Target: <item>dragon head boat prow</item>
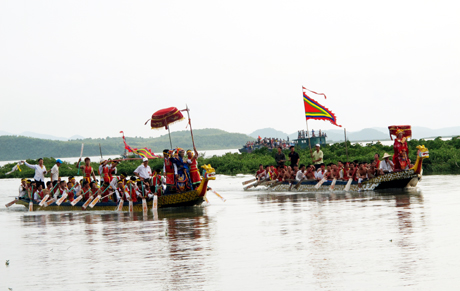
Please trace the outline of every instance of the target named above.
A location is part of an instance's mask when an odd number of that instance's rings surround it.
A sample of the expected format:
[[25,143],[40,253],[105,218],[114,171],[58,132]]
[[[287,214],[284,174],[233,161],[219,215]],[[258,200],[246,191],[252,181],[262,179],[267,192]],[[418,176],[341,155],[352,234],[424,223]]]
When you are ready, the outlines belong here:
[[215,170],[209,163],[208,165],[204,165],[200,167],[204,169],[202,177],[202,180],[200,184],[196,189],[196,192],[197,190],[199,196],[203,196],[206,194],[207,190],[207,185],[209,180],[214,180],[216,179],[215,174]]
[[215,180],[215,170],[209,163],[208,165],[204,165],[200,167],[204,169],[203,175],[203,178],[209,180]]
[[416,148],[418,149],[417,154],[417,158],[413,168],[412,167],[412,171],[413,169],[415,174],[420,174],[422,169],[423,158],[424,159],[429,158],[429,152],[427,148],[423,145],[418,145]]

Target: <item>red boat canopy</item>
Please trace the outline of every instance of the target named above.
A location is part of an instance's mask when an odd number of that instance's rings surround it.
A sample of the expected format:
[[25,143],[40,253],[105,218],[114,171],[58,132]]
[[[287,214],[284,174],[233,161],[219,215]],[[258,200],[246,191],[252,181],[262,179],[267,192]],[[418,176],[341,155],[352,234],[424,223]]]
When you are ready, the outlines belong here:
[[175,107],[171,107],[163,109],[157,111],[152,115],[151,120],[151,128],[153,129],[160,128],[164,126],[166,130],[167,128],[168,130],[168,125],[181,120],[184,119],[184,118],[181,112]]
[[411,130],[411,126],[409,125],[393,125],[388,127],[390,132],[390,138],[393,139],[392,136],[393,135],[397,137],[397,136],[399,132],[397,131],[401,131],[403,135],[403,137],[410,138],[411,138],[412,133]]

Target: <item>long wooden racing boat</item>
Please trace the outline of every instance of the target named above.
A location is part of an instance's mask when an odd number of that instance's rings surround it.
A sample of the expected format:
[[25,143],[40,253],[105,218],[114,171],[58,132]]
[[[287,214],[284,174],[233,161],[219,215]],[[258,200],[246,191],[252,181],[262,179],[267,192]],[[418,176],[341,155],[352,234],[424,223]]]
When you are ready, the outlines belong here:
[[320,186],[317,180],[306,180],[297,185],[298,182],[277,182],[275,181],[263,182],[258,185],[256,184],[251,187],[245,187],[247,189],[254,188],[254,186],[263,186],[272,191],[294,191],[298,192],[337,191],[367,191],[387,189],[401,189],[409,187],[415,187],[422,178],[422,167],[423,159],[429,158],[429,150],[423,146],[417,146],[418,151],[416,163],[411,169],[402,171],[394,172],[379,176],[373,178],[362,182],[361,188],[358,186],[358,182],[354,181],[347,187],[348,181],[337,180],[334,186],[331,180],[324,181]]
[[[158,197],[158,208],[175,207],[201,205],[203,202],[208,189],[208,180],[215,180],[215,170],[209,165],[201,166],[205,171],[200,184],[194,190],[178,193],[165,194]],[[98,202],[93,208],[89,207],[85,209],[81,208],[86,201],[81,201],[72,206],[70,202],[66,201],[59,205],[55,203],[45,207],[43,206],[39,206],[37,202],[33,201],[33,211],[79,211],[83,210],[90,211],[113,211],[117,209],[118,204],[112,201],[106,202]],[[143,212],[143,206],[141,200],[133,203],[133,211],[138,212]],[[29,208],[30,199],[26,198],[27,199],[17,199],[16,204],[24,205],[25,207]],[[129,204],[126,200],[123,205],[122,211],[129,211]],[[152,200],[147,201],[148,208],[151,209],[153,204]]]

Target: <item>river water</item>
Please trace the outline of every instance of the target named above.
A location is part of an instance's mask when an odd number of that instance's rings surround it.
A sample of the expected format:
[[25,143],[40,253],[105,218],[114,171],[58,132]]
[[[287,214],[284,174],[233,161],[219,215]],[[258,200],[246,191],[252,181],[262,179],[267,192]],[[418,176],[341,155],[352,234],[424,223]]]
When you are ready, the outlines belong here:
[[158,217],[109,212],[27,212],[24,206],[16,206],[6,209],[3,205],[13,199],[19,184],[19,179],[0,179],[0,247],[0,290],[117,290],[399,290],[458,290],[460,283],[460,217],[458,191],[460,176],[425,176],[417,189],[405,192],[378,192],[346,194],[271,193],[265,190],[242,191],[241,182],[252,177],[242,175],[234,177],[219,175],[209,184],[228,200],[224,203],[215,195],[208,193],[210,203],[199,207],[171,210],[159,210]]

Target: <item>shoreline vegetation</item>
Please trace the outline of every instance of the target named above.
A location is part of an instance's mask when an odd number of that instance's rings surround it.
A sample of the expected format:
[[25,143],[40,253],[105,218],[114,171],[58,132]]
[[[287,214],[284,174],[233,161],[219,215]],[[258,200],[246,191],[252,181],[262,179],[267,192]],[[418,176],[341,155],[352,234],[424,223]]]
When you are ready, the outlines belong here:
[[[50,140],[20,136],[0,136],[0,161],[9,161],[31,159],[36,159],[46,157],[66,158],[80,156],[82,142],[84,146],[83,156],[100,156],[100,151],[99,144],[101,147],[102,155],[122,155],[124,151],[124,143],[121,135],[118,137],[110,137],[94,139],[90,138],[65,141]],[[195,129],[194,136],[197,148],[201,151],[239,148],[249,140],[256,140],[246,135],[238,133],[229,133],[220,129]],[[132,137],[126,136],[126,142],[133,148],[150,148],[156,155],[161,155],[163,149],[170,147],[168,134],[155,138]],[[189,149],[193,148],[189,130],[172,132],[171,135],[174,147],[179,146],[185,149]]]
[[[429,158],[424,160],[423,165],[424,175],[460,174],[460,137],[453,137],[452,139],[443,141],[440,137],[433,140],[417,140],[415,139],[408,141],[409,153],[409,157],[412,163],[416,161],[417,145],[424,145],[429,151]],[[228,153],[222,156],[215,156],[208,158],[198,157],[198,165],[211,164],[218,174],[232,175],[241,174],[255,174],[259,165],[275,164],[274,156],[277,151],[269,151],[266,147],[251,153]],[[348,142],[348,161],[368,162],[372,161],[375,153],[379,153],[381,157],[386,153],[393,155],[393,146],[387,146],[383,145],[379,142],[375,143],[369,143],[364,146]],[[323,145],[321,148],[324,154],[324,163],[337,163],[337,161],[347,161],[345,142],[328,145]],[[34,175],[34,171],[24,165],[20,166],[22,171],[16,171],[7,176],[4,173],[11,171],[15,164],[11,163],[0,167],[0,178],[28,178],[32,179]],[[125,172],[130,176],[137,167],[141,164],[141,160],[129,160],[121,162],[117,167],[118,173]],[[72,175],[77,177],[77,172],[76,163],[63,162],[60,168],[60,176],[65,177]],[[309,150],[296,149],[300,156],[300,160],[299,164],[311,164],[311,160]],[[149,163],[152,169],[163,169],[163,159],[152,159]],[[55,164],[55,158],[43,157],[47,171]],[[90,163],[97,174],[98,165],[98,161]],[[27,162],[31,164],[37,164],[36,159],[28,159]],[[287,158],[289,150],[283,150]],[[48,174],[45,179],[50,179]]]

